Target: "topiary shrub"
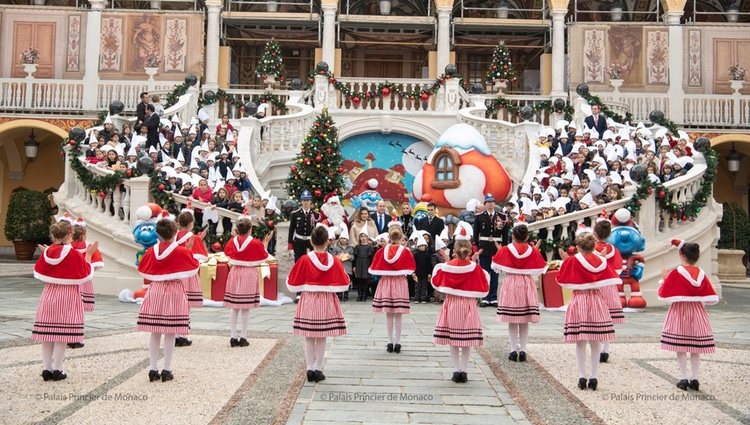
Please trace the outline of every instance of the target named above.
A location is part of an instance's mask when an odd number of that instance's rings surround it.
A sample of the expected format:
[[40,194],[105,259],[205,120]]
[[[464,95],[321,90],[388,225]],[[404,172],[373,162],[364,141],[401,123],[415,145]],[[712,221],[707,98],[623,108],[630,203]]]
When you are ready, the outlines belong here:
[[7,241],[25,241],[34,242],[38,244],[46,244],[50,242],[49,228],[52,221],[52,209],[48,198],[46,194],[38,191],[20,190],[13,193],[10,198],[9,203],[4,230]]
[[745,251],[746,255],[750,255],[750,218],[743,208],[736,203],[724,203],[722,220],[718,223],[721,233],[718,245],[718,249],[733,249]]

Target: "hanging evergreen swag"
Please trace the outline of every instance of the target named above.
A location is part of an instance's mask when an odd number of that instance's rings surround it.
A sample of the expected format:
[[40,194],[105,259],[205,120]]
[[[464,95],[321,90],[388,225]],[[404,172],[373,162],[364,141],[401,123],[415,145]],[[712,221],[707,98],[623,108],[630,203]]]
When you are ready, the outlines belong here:
[[171,92],[166,95],[166,101],[163,108],[167,109],[176,104],[181,96],[185,95],[187,91],[190,86],[186,83],[183,83],[176,86]]
[[279,81],[285,81],[285,74],[280,47],[273,37],[266,45],[261,60],[256,69],[256,75],[259,79],[264,80],[269,77],[273,76]]
[[[516,115],[520,113],[522,106],[517,105],[504,98],[495,98],[485,102],[487,109],[485,113],[485,118],[492,118],[499,109],[506,109],[511,115]],[[572,119],[574,112],[573,106],[566,102],[564,107],[561,109],[555,108],[555,107],[552,101],[544,101],[531,105],[532,111],[537,114],[545,111],[549,113],[564,113],[564,119],[568,121]]]
[[[243,108],[247,99],[243,99],[240,97],[236,97],[221,89],[218,89],[215,96],[208,98],[202,96],[199,100],[199,104],[204,105],[211,105],[221,99],[237,108]],[[276,110],[285,115],[288,111],[286,104],[278,96],[273,94],[269,91],[267,91],[259,95],[252,95],[250,99],[257,104],[262,103],[268,103]]]
[[153,170],[149,174],[150,183],[149,184],[149,188],[151,196],[154,202],[171,213],[176,215],[179,211],[177,205],[172,196],[172,192],[167,190],[167,182],[162,177],[161,172]]
[[112,191],[125,179],[132,176],[134,170],[120,171],[115,171],[111,174],[101,176],[94,173],[85,166],[78,158],[83,154],[81,144],[72,139],[62,139],[61,148],[66,145],[70,146],[70,156],[69,160],[72,169],[86,189],[103,197],[107,192]]

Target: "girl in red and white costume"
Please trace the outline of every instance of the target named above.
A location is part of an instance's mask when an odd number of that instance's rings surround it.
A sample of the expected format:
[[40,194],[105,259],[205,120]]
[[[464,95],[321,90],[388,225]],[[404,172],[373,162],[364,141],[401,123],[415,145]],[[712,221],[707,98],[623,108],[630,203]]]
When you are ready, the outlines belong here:
[[[246,208],[234,228],[237,233],[226,245],[224,252],[226,256],[230,258],[231,267],[228,276],[224,299],[224,306],[230,308],[230,347],[244,347],[249,345],[247,334],[249,319],[249,310],[260,306],[259,277],[258,267],[270,256],[266,249],[273,233],[269,232],[264,238],[262,242],[251,235],[252,221]],[[237,338],[237,324],[238,316],[241,320],[240,339]]]
[[72,227],[68,221],[59,221],[49,228],[54,243],[48,247],[40,245],[41,255],[34,267],[34,277],[45,283],[41,296],[32,331],[32,340],[42,341],[43,379],[58,381],[68,377],[63,371],[63,363],[67,343],[81,342],[84,334],[84,309],[79,286],[92,278],[93,270],[90,263],[94,252],[98,249],[97,241],[88,247],[83,255],[70,245],[72,237]]
[[[597,221],[594,227],[594,235],[596,239],[595,251],[606,259],[607,262],[619,276],[622,271],[623,267],[622,257],[618,249],[610,243],[606,242],[611,233],[611,223],[606,217],[605,212]],[[601,293],[608,308],[613,324],[620,324],[625,322],[623,310],[618,291],[616,286],[608,285],[600,288]],[[599,361],[603,363],[607,363],[609,356],[609,341],[604,341],[602,345]]]
[[[692,389],[698,391],[699,387],[698,377],[701,353],[715,353],[715,348],[713,332],[704,304],[712,305],[718,303],[719,298],[703,270],[695,265],[700,258],[700,249],[698,244],[685,242],[680,240],[673,240],[671,244],[679,249],[679,254],[683,264],[670,272],[662,282],[658,292],[659,299],[671,303],[664,322],[661,340],[662,349],[676,352],[680,375],[680,381],[675,385],[682,390]],[[690,353],[692,375],[690,381],[687,380],[687,353]]]
[[293,325],[293,334],[306,337],[305,353],[308,382],[318,382],[324,380],[325,376],[322,372],[327,337],[346,335],[346,326],[337,294],[348,290],[350,281],[341,261],[327,252],[328,240],[328,232],[324,226],[316,226],[311,233],[311,242],[313,250],[299,258],[292,268],[287,278],[287,288],[294,293],[301,293],[300,300],[297,305]]
[[[160,379],[165,382],[173,379],[171,363],[174,351],[176,334],[189,335],[189,305],[182,280],[197,274],[199,270],[199,263],[193,256],[191,251],[193,240],[189,240],[185,247],[179,246],[174,239],[177,232],[177,226],[167,211],[163,211],[156,224],[156,231],[161,241],[146,251],[138,266],[140,275],[152,281],[141,306],[138,317],[136,330],[140,331],[151,332],[149,347],[149,357],[150,363],[149,380],[153,382]],[[162,334],[164,338],[164,366],[162,372],[158,372],[158,361]]]
[[612,321],[605,301],[601,294],[600,287],[619,284],[621,280],[615,271],[602,256],[594,252],[595,239],[590,229],[578,229],[576,240],[578,254],[565,258],[557,277],[557,282],[562,286],[573,290],[573,295],[566,312],[564,328],[564,342],[576,342],[576,355],[579,372],[578,388],[583,389],[587,388],[586,371],[586,343],[590,345],[591,372],[588,382],[589,389],[596,390],[598,383],[598,366],[601,349],[600,342],[614,339],[615,335]]
[[388,352],[400,353],[401,349],[400,343],[402,322],[402,315],[410,312],[410,306],[407,277],[415,272],[416,264],[411,251],[402,245],[403,234],[399,222],[391,222],[389,225],[388,236],[390,243],[377,251],[369,268],[369,274],[381,276],[373,299],[372,312],[384,312],[386,316],[386,326],[389,343],[386,348]]
[[454,371],[451,381],[464,384],[468,380],[466,371],[472,346],[483,346],[483,334],[476,299],[485,297],[489,291],[489,274],[476,263],[470,260],[472,252],[471,241],[471,229],[466,222],[459,222],[456,229],[454,251],[456,258],[446,263],[439,263],[433,269],[431,282],[436,291],[446,294],[436,325],[432,341],[439,345],[450,345]]
[[529,323],[538,323],[540,318],[539,313],[539,305],[535,277],[545,272],[547,267],[546,262],[536,248],[527,242],[529,235],[527,224],[522,217],[514,224],[512,236],[512,243],[500,248],[493,258],[492,267],[497,273],[504,272],[505,276],[500,291],[499,302],[497,310],[497,321],[508,323],[511,351],[508,358],[512,361],[526,362],[526,346],[529,330]]
[[[208,255],[203,239],[205,232],[201,232],[195,236],[192,232],[195,222],[194,212],[191,200],[188,200],[186,207],[181,212],[177,219],[178,231],[175,240],[179,246],[185,247],[188,242],[192,240],[192,248],[190,249],[194,257],[199,263],[207,261]],[[203,306],[203,295],[198,274],[194,275],[182,280],[183,285],[188,299],[188,304],[191,309]],[[181,335],[177,334],[175,341],[176,346],[190,346],[193,342]]]
[[[83,217],[78,217],[75,221],[69,220],[73,226],[73,230],[71,246],[77,250],[82,254],[85,254],[89,244],[86,243],[86,224]],[[88,280],[81,285],[80,290],[84,308],[84,312],[90,312],[95,310],[95,298],[92,280]],[[98,249],[92,254],[91,265],[94,271],[100,270],[104,265],[101,254]],[[74,349],[77,348],[82,348],[84,345],[83,341],[76,343],[68,343],[66,347]],[[61,220],[71,219],[66,212],[64,216]]]

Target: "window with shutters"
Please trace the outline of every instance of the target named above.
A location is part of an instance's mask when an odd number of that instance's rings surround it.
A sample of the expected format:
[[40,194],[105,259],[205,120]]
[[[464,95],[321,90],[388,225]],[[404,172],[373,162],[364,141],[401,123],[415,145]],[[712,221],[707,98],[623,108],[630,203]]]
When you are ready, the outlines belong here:
[[454,149],[443,147],[434,155],[432,163],[434,170],[434,178],[431,186],[436,189],[446,189],[455,188],[460,186],[459,175],[459,168],[461,161],[459,154]]

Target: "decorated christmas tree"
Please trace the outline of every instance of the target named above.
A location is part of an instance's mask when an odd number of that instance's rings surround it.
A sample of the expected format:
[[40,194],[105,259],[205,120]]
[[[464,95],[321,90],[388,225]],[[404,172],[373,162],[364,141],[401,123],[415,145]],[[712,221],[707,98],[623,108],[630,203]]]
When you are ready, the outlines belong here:
[[302,144],[300,153],[296,157],[294,164],[290,168],[290,172],[286,182],[287,191],[292,199],[298,199],[301,192],[308,189],[313,194],[313,205],[319,207],[323,202],[323,198],[330,193],[343,194],[343,179],[342,175],[340,146],[337,131],[333,121],[329,115],[326,108],[316,119]]
[[516,81],[516,77],[508,48],[505,45],[505,41],[500,41],[498,45],[494,50],[493,55],[492,62],[486,76],[487,81],[497,81],[510,83],[511,82]]
[[274,76],[279,81],[283,81],[285,75],[280,47],[274,39],[271,39],[266,45],[263,55],[259,64],[256,69],[256,73],[257,77],[263,80],[270,76]]

